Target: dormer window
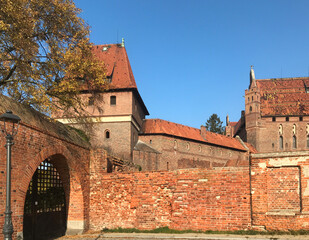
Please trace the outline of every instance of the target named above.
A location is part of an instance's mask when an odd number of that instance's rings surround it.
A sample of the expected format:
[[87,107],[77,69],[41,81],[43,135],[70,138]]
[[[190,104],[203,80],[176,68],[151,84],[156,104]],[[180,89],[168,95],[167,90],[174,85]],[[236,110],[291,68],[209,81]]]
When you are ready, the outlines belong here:
[[110,96],[110,105],[116,105],[116,96]]

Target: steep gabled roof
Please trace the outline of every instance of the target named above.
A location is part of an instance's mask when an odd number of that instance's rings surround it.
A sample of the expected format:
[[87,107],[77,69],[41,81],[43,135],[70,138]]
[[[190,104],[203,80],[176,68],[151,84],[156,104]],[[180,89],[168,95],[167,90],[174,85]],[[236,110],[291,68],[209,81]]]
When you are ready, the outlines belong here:
[[206,139],[203,138],[201,134],[201,130],[199,129],[167,121],[159,119],[145,119],[143,126],[143,134],[148,135],[154,134],[155,135],[167,135],[181,138],[210,144],[230,148],[245,151],[247,151],[238,140],[234,138],[228,137],[223,135],[210,132],[206,131]]
[[96,57],[100,60],[104,62],[107,73],[107,77],[111,79],[111,83],[110,88],[113,89],[120,89],[133,88],[137,89],[137,87],[132,70],[130,64],[126,51],[125,47],[120,44],[108,44],[104,45],[97,45],[93,47],[93,52]]
[[309,77],[301,77],[299,78],[290,78],[268,79],[264,79],[256,80],[257,86],[260,90],[261,102],[261,115],[264,116],[289,115],[293,116],[305,115],[309,115]]

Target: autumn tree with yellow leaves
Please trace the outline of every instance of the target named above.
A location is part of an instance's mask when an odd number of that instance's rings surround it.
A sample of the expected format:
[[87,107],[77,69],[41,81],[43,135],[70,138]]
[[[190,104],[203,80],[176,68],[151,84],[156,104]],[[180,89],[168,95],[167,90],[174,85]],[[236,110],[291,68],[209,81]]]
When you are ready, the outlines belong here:
[[92,46],[89,41],[89,27],[79,16],[80,11],[71,0],[0,0],[0,92],[11,97],[20,102],[27,104],[40,111],[49,114],[53,111],[73,109],[77,112],[82,111],[85,106],[79,94],[83,89],[90,89],[103,90],[107,87],[103,63],[96,60],[91,51]]

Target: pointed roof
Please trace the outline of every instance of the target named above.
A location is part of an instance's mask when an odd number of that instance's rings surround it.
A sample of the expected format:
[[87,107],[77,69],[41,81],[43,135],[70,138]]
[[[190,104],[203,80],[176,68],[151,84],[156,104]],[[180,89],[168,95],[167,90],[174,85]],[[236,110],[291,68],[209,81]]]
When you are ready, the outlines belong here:
[[253,65],[251,65],[250,74],[250,81],[249,90],[251,87],[255,87],[256,85],[255,73],[254,72]]
[[309,115],[309,77],[301,77],[297,78],[286,78],[268,79],[264,79],[256,80],[257,86],[260,91],[261,113],[262,116],[296,116]]
[[137,89],[137,87],[131,67],[127,54],[125,47],[121,44],[106,44],[104,45],[95,45],[93,48],[93,52],[96,57],[100,60],[104,62],[107,73],[106,72],[107,76],[111,81],[110,89],[125,89],[130,88]]
[[237,139],[229,137],[219,134],[207,131],[206,134],[206,139],[203,138],[201,134],[201,130],[196,128],[191,127],[175,123],[159,119],[145,119],[143,126],[143,134],[148,135],[154,134],[155,135],[167,135],[186,139],[210,144],[244,151],[247,151],[243,146]]

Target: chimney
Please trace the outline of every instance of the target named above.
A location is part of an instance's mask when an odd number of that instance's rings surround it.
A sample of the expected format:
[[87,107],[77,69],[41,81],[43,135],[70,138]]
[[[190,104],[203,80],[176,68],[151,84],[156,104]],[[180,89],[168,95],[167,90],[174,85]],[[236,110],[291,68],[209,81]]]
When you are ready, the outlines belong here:
[[125,41],[123,37],[122,40],[121,46],[124,47],[125,47]]
[[201,135],[204,140],[206,140],[206,133],[207,131],[205,126],[201,125],[201,129],[200,132],[201,130]]

